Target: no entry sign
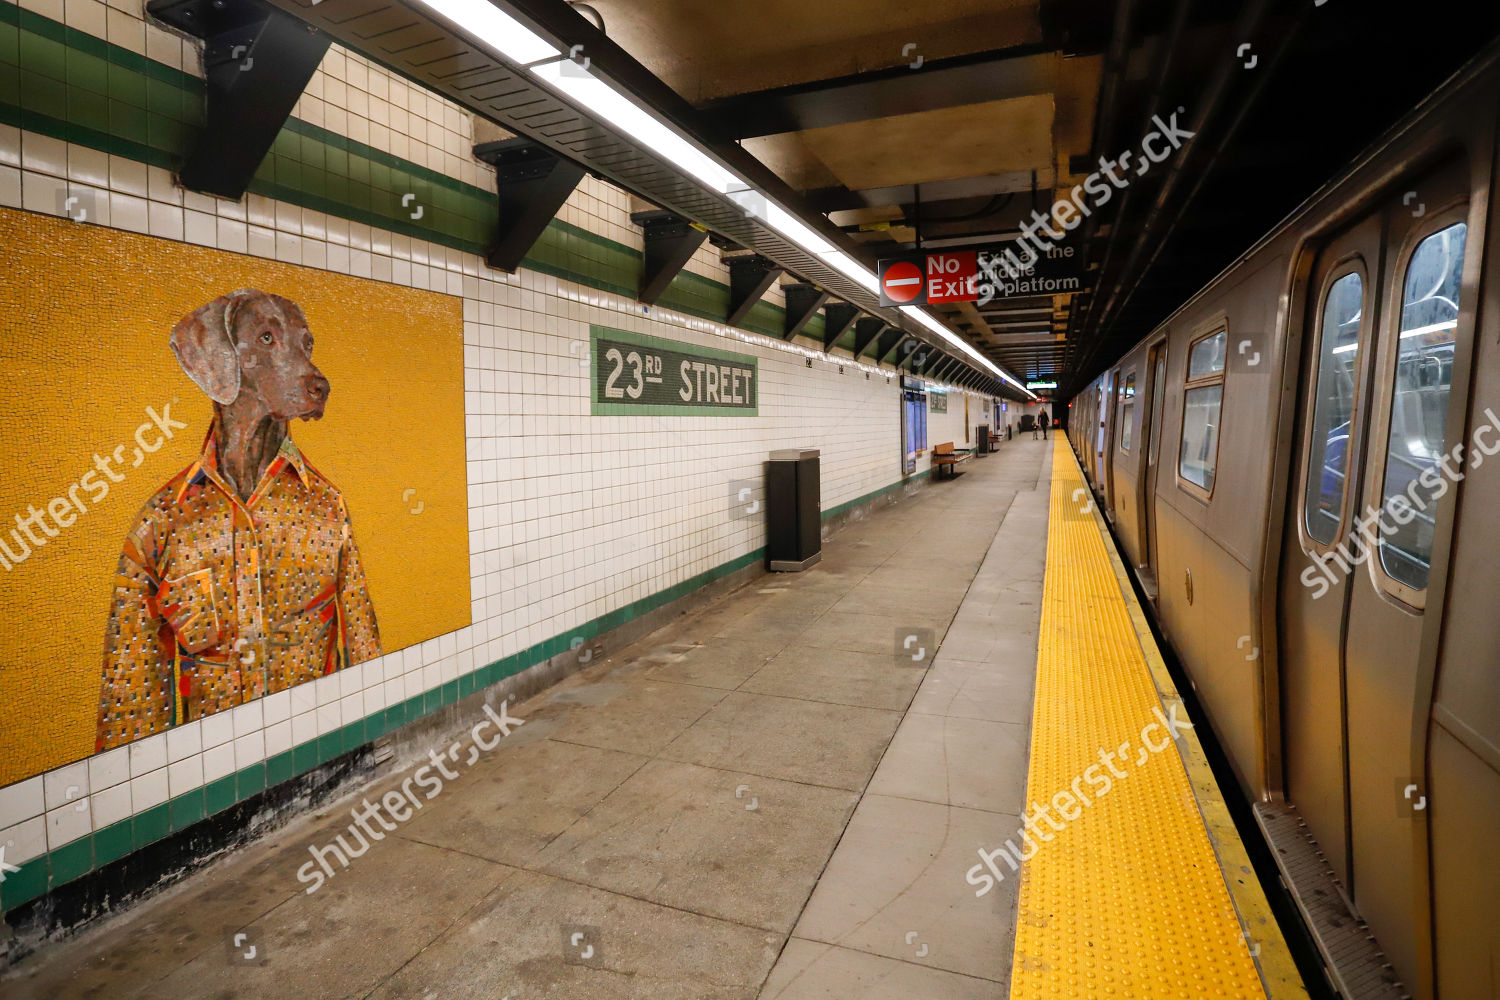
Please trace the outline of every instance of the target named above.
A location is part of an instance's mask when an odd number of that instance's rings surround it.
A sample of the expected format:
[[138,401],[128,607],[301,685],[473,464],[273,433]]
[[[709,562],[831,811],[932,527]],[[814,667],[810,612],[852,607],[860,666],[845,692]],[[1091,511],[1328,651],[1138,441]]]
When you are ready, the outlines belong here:
[[909,304],[919,299],[923,293],[923,277],[921,267],[912,261],[904,260],[880,261],[880,300],[882,305]]
[[885,306],[930,304],[976,300],[978,296],[978,269],[976,251],[970,250],[925,254],[879,261],[880,304]]

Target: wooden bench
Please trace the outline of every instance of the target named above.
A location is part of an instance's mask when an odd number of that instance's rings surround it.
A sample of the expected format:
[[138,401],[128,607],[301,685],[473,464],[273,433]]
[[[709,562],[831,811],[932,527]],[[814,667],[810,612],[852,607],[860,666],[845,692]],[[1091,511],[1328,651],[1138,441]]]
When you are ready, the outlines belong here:
[[943,478],[942,470],[946,469],[948,479],[956,476],[956,467],[974,457],[972,451],[955,451],[953,441],[934,446],[931,461],[935,478]]

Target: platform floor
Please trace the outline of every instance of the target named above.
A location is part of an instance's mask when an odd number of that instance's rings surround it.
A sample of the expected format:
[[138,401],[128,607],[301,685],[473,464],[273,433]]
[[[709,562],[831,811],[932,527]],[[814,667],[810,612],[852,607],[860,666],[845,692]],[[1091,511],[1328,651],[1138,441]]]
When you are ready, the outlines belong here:
[[[839,531],[810,572],[762,577],[511,710],[525,724],[311,895],[295,873],[350,825],[350,810],[400,784],[408,770],[325,807],[124,914],[25,960],[0,980],[6,998],[362,998],[428,1000],[912,1000],[973,1000],[1014,997],[1261,996],[1259,937],[1241,939],[1255,906],[1229,895],[1214,855],[1227,856],[1220,816],[1192,807],[1201,774],[1172,785],[1169,770],[1193,772],[1193,756],[1162,753],[1141,768],[1164,773],[1166,800],[1146,802],[1187,827],[1163,859],[1159,813],[1117,828],[1112,817],[1132,802],[1128,778],[1011,873],[977,896],[976,854],[1015,840],[1029,802],[1069,786],[1080,748],[1104,738],[1078,730],[1090,714],[1065,715],[1077,700],[1114,697],[1106,686],[1054,695],[1086,666],[1068,636],[1114,608],[1133,630],[1110,632],[1112,673],[1134,688],[1128,712],[1108,718],[1133,727],[1157,691],[1139,644],[1126,667],[1139,616],[1116,581],[1110,596],[1106,547],[1092,514],[1073,501],[1077,468],[1064,444],[1017,438],[964,472]],[[1172,899],[1175,878],[1196,898],[1153,909],[1132,899]],[[1137,839],[1121,849],[1088,834],[1092,826]],[[1161,884],[1148,891],[1111,882],[1125,877]],[[1032,747],[1033,718],[1052,735]],[[1033,706],[1040,643],[1042,698]]]

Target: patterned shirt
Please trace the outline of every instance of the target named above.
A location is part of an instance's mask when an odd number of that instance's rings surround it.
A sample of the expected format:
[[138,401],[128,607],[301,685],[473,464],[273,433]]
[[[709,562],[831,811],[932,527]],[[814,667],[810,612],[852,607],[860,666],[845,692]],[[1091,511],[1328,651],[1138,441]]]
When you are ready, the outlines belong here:
[[199,459],[150,498],[127,537],[119,564],[106,637],[96,748],[101,751],[293,686],[380,655],[378,630],[348,512],[338,490],[306,461],[288,435],[247,501],[219,473],[216,432],[211,430]]

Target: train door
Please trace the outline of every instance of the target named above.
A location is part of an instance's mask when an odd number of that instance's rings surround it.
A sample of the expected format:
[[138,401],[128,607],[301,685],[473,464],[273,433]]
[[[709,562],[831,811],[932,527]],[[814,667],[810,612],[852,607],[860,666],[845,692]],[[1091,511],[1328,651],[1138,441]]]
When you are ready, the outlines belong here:
[[1115,512],[1115,495],[1113,478],[1115,425],[1117,421],[1116,393],[1120,375],[1119,369],[1113,369],[1105,376],[1101,396],[1101,441],[1101,478],[1104,491],[1104,510],[1112,522]]
[[1106,438],[1105,423],[1108,410],[1109,374],[1106,372],[1099,377],[1094,398],[1091,405],[1092,415],[1091,423],[1093,427],[1091,447],[1091,463],[1097,487],[1102,474],[1103,460]]
[[1156,557],[1155,550],[1156,526],[1156,498],[1160,438],[1166,388],[1166,340],[1164,336],[1148,348],[1146,372],[1146,404],[1143,414],[1145,424],[1142,435],[1146,450],[1144,465],[1138,478],[1141,546],[1139,559],[1141,572],[1148,592],[1154,599],[1156,592]]
[[1416,188],[1415,198],[1427,209],[1419,216],[1399,202],[1389,206],[1386,275],[1367,438],[1362,508],[1382,515],[1369,533],[1374,542],[1351,594],[1345,642],[1352,878],[1355,904],[1407,984],[1417,996],[1430,996],[1431,959],[1428,818],[1422,799],[1426,785],[1428,734],[1449,540],[1462,473],[1448,458],[1462,441],[1475,304],[1472,291],[1478,283],[1478,254],[1469,255],[1467,168],[1463,164]]
[[1332,580],[1319,569],[1320,561],[1349,538],[1363,456],[1371,349],[1379,303],[1374,281],[1381,268],[1381,219],[1369,219],[1331,242],[1321,254],[1309,279],[1302,368],[1299,465],[1289,499],[1283,545],[1279,627],[1285,797],[1297,808],[1341,882],[1349,886],[1344,671],[1342,646],[1350,585],[1347,573]]
[[1427,741],[1449,536],[1458,484],[1445,460],[1461,437],[1467,380],[1455,381],[1454,370],[1467,371],[1475,305],[1462,294],[1477,281],[1477,263],[1468,257],[1466,171],[1453,169],[1403,195],[1329,245],[1314,268],[1309,293],[1298,484],[1283,546],[1280,610],[1283,734],[1287,792],[1403,981],[1417,997],[1431,997],[1431,927],[1425,802]]

